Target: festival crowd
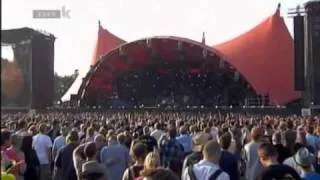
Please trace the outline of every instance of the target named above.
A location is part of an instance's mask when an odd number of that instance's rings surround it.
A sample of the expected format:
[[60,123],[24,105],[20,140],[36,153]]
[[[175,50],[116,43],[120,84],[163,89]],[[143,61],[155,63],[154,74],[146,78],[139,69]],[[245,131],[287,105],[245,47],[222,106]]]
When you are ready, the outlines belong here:
[[161,112],[157,111],[115,112],[105,112],[65,113],[60,112],[27,114],[21,113],[2,113],[1,118],[1,179],[6,180],[146,180],[238,180],[243,179],[250,180],[289,179],[320,180],[320,117],[281,116],[242,114],[224,114],[209,112]]

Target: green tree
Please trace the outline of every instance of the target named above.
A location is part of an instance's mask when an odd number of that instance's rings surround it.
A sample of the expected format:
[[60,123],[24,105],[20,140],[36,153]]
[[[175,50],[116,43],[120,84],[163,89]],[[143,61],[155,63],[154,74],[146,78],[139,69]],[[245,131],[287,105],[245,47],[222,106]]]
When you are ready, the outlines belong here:
[[79,74],[78,70],[76,69],[72,75],[59,76],[56,72],[54,75],[55,93],[55,101],[59,101],[62,97],[67,91],[71,86],[78,76]]

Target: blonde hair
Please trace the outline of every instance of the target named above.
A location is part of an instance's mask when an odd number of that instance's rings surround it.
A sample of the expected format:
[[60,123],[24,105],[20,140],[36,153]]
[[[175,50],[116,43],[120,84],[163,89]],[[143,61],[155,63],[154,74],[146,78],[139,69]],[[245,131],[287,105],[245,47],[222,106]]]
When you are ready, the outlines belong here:
[[318,136],[320,136],[320,126],[318,126],[315,130],[315,134]]
[[152,152],[148,153],[148,154],[145,159],[144,164],[144,168],[141,172],[140,174],[143,176],[148,172],[151,170],[156,169],[160,166],[160,157],[159,153],[154,151],[155,152]]

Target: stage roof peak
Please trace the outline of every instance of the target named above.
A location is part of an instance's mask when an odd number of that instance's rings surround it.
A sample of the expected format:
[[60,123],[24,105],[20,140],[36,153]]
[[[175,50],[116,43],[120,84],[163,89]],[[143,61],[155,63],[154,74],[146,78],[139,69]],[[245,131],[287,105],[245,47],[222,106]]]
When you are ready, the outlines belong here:
[[106,54],[115,48],[122,44],[126,43],[125,41],[118,37],[113,34],[105,28],[103,27],[102,26],[100,21],[98,21],[98,27],[99,27],[98,31],[98,35],[97,39],[96,44],[93,55],[93,58],[91,62],[91,65],[95,65],[100,58],[102,56]]
[[247,32],[235,38],[224,43],[213,46],[216,49],[222,53],[227,61],[231,64],[239,71],[240,71],[247,80],[253,87],[258,94],[269,95],[271,104],[275,105],[288,103],[299,98],[299,94],[294,89],[294,55],[293,40],[285,24],[284,20],[280,15],[280,9],[277,8],[276,12],[267,18],[262,22]]

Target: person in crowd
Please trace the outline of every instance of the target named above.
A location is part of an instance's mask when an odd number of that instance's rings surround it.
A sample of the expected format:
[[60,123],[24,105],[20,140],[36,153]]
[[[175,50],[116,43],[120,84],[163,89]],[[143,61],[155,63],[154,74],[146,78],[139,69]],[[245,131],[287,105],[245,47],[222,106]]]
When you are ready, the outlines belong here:
[[244,157],[246,164],[246,171],[245,175],[246,179],[251,180],[252,180],[251,174],[253,173],[255,166],[255,165],[258,160],[258,147],[259,147],[262,135],[262,130],[258,127],[254,127],[251,131],[251,141],[247,144],[244,147],[244,152],[243,152],[245,157]]
[[177,132],[175,127],[174,126],[170,126],[168,130],[168,133],[169,139],[166,143],[161,145],[160,150],[160,156],[162,161],[162,165],[167,168],[169,168],[180,175],[182,168],[184,157],[184,150],[182,145],[176,140]]
[[284,179],[299,180],[301,179],[299,175],[294,169],[289,166],[281,164],[278,161],[278,156],[277,151],[273,145],[269,143],[263,143],[259,146],[258,150],[258,154],[259,160],[264,167],[265,168],[257,178],[257,179],[261,180],[278,179]]
[[[84,149],[87,144],[88,143],[82,143],[84,144],[80,144],[73,152],[73,164],[75,168],[76,173],[78,178],[78,180],[81,180],[81,176],[82,168],[83,165],[86,161],[85,152],[84,154]],[[100,157],[99,158],[100,160]]]
[[27,122],[25,120],[22,120],[18,121],[17,125],[18,131],[16,131],[16,135],[21,136],[25,136],[29,135],[27,127]]
[[51,178],[51,167],[52,153],[51,155],[52,149],[52,142],[51,138],[47,135],[46,136],[47,131],[47,127],[46,124],[42,123],[39,126],[39,132],[37,135],[33,136],[33,147],[35,150],[38,158],[40,162],[40,180],[47,180]]
[[34,136],[38,133],[37,128],[35,125],[31,125],[28,129],[28,134],[32,135],[33,136]]
[[161,131],[161,127],[160,123],[155,123],[154,128],[155,128],[151,133],[150,135],[155,138],[158,143],[160,139],[160,137],[164,134],[166,133],[162,130]]
[[94,142],[90,142],[86,144],[84,148],[84,154],[86,158],[86,160],[83,164],[82,166],[80,175],[80,179],[84,180],[88,179],[107,180],[107,176],[106,171],[107,173],[106,167],[102,164],[98,163],[96,159],[97,149],[96,145]]
[[231,138],[232,140],[230,133],[224,133],[219,139],[219,143],[221,147],[221,156],[219,162],[220,168],[229,175],[230,179],[231,180],[239,180],[240,176],[238,166],[239,168],[239,163],[237,157],[233,154],[228,151],[228,149],[231,143]]
[[314,127],[311,125],[307,125],[306,130],[306,142],[309,147],[313,149],[313,152],[318,152],[316,151],[320,150],[319,148],[318,150],[319,138],[315,135],[314,134]]
[[86,134],[86,131],[85,124],[81,124],[80,127],[79,134],[78,134],[81,141],[85,136]]
[[56,137],[60,136],[60,126],[59,121],[55,119],[56,120],[53,120],[51,127],[51,128],[48,132],[48,136],[50,137],[52,141],[54,141]]
[[160,156],[158,152],[150,152],[146,157],[144,162],[144,166],[142,171],[140,171],[140,178],[139,176],[138,180],[143,180],[143,177],[147,175],[148,173],[153,171],[158,168],[160,168],[161,163],[160,160]]
[[294,159],[294,155],[298,152],[299,149],[305,147],[301,144],[296,144],[294,147],[293,155],[284,160],[283,163],[285,165],[287,165],[293,168],[297,171],[298,174],[301,174],[301,170],[300,169],[296,163]]
[[100,153],[102,149],[106,144],[107,146],[107,143],[106,138],[101,134],[99,134],[95,136],[94,143],[96,144],[97,150],[97,156],[96,158],[99,163],[100,161]]
[[300,148],[294,156],[294,159],[296,163],[299,167],[301,171],[300,175],[302,179],[307,180],[315,180],[320,179],[320,173],[318,173],[314,172],[314,170],[313,165],[316,160],[315,156],[306,148]]
[[210,141],[205,144],[205,145],[202,152],[203,154],[203,160],[195,164],[190,166],[184,171],[182,176],[182,180],[210,180],[214,179],[221,180],[230,180],[229,175],[221,170],[219,166],[219,162],[221,154],[221,152],[220,145],[215,141]]
[[82,173],[80,178],[78,179],[85,180],[108,180],[105,175],[105,167],[100,164],[96,163],[97,162],[87,161],[89,162],[85,162],[82,166],[82,170],[81,168]]
[[24,136],[22,140],[21,150],[24,152],[25,156],[26,170],[24,174],[24,179],[27,180],[39,180],[39,175],[40,163],[36,153],[32,146],[33,137],[29,135],[30,136]]
[[314,153],[314,148],[312,146],[308,145],[306,138],[306,132],[303,126],[299,126],[297,131],[296,144],[294,144],[298,146],[300,145],[305,147],[308,148],[309,151],[313,153]]
[[180,135],[175,139],[183,146],[185,155],[187,155],[191,153],[192,149],[192,138],[187,132],[187,128],[186,126],[182,126],[181,128],[180,126]]
[[100,162],[104,164],[106,166],[108,179],[119,180],[121,180],[124,172],[127,167],[128,167],[129,163],[129,159],[130,155],[129,154],[129,150],[124,146],[118,143],[117,138],[115,135],[110,135],[108,139],[108,145],[102,148],[100,155]]
[[11,134],[10,139],[10,143],[11,145],[8,149],[7,147],[6,155],[10,160],[14,161],[16,165],[17,171],[15,172],[15,176],[17,180],[21,180],[23,179],[23,175],[26,169],[25,156],[24,152],[21,150],[22,142],[22,138],[20,137],[16,134]]
[[284,140],[283,145],[285,145],[288,149],[289,147],[290,153],[290,154],[294,154],[294,147],[296,140],[296,136],[297,136],[295,131],[294,130],[294,126],[292,121],[290,120],[288,120],[287,124],[287,128],[283,135],[284,135]]
[[192,140],[192,153],[185,157],[182,170],[184,171],[191,165],[193,165],[197,163],[201,160],[203,159],[202,152],[203,148],[205,144],[208,140],[204,133],[199,133],[193,137]]
[[53,159],[55,159],[57,151],[62,147],[65,145],[66,145],[66,137],[68,134],[68,128],[66,127],[62,127],[60,131],[60,133],[61,135],[55,138],[53,143],[52,154]]
[[241,138],[242,134],[241,133],[241,129],[239,123],[235,123],[233,127],[231,127],[231,132],[232,138],[231,144],[233,144],[232,142],[235,142],[235,148],[233,152],[231,148],[227,149],[230,150],[228,151],[234,154],[238,157],[240,157],[241,153],[242,144],[241,142]]
[[71,131],[68,135],[66,139],[68,144],[59,149],[55,160],[55,165],[58,170],[59,171],[60,171],[59,175],[62,180],[77,180],[77,176],[75,168],[72,157],[73,157],[73,152],[79,144],[79,141],[78,132],[74,131]]
[[145,144],[138,142],[136,143],[135,143],[131,149],[131,153],[133,158],[135,162],[135,164],[127,168],[125,172],[124,173],[122,180],[134,180],[140,176],[140,172],[144,169],[144,161],[146,156],[148,152],[148,148]]
[[88,128],[86,134],[86,136],[84,140],[84,143],[89,142],[93,142],[94,140],[95,135],[95,131],[93,127],[92,126]]
[[4,152],[6,154],[7,147],[8,149],[11,145],[10,140],[11,132],[5,129],[1,129],[1,152]]
[[16,178],[14,174],[11,172],[14,172],[15,166],[12,161],[8,159],[8,158],[2,150],[1,152],[1,180],[16,180]]
[[290,149],[284,146],[281,142],[282,139],[281,134],[280,132],[277,132],[273,134],[272,138],[272,142],[277,151],[278,155],[278,161],[279,163],[283,163],[284,160],[291,156]]
[[149,171],[145,176],[144,174],[143,180],[179,180],[180,178],[172,171],[168,169],[160,168],[156,168],[158,169],[155,169],[151,171]]
[[151,152],[155,150],[153,149],[157,149],[157,144],[158,144],[156,139],[150,135],[150,130],[148,126],[147,126],[143,128],[143,135],[139,137],[139,141],[145,144],[148,148],[148,152]]

